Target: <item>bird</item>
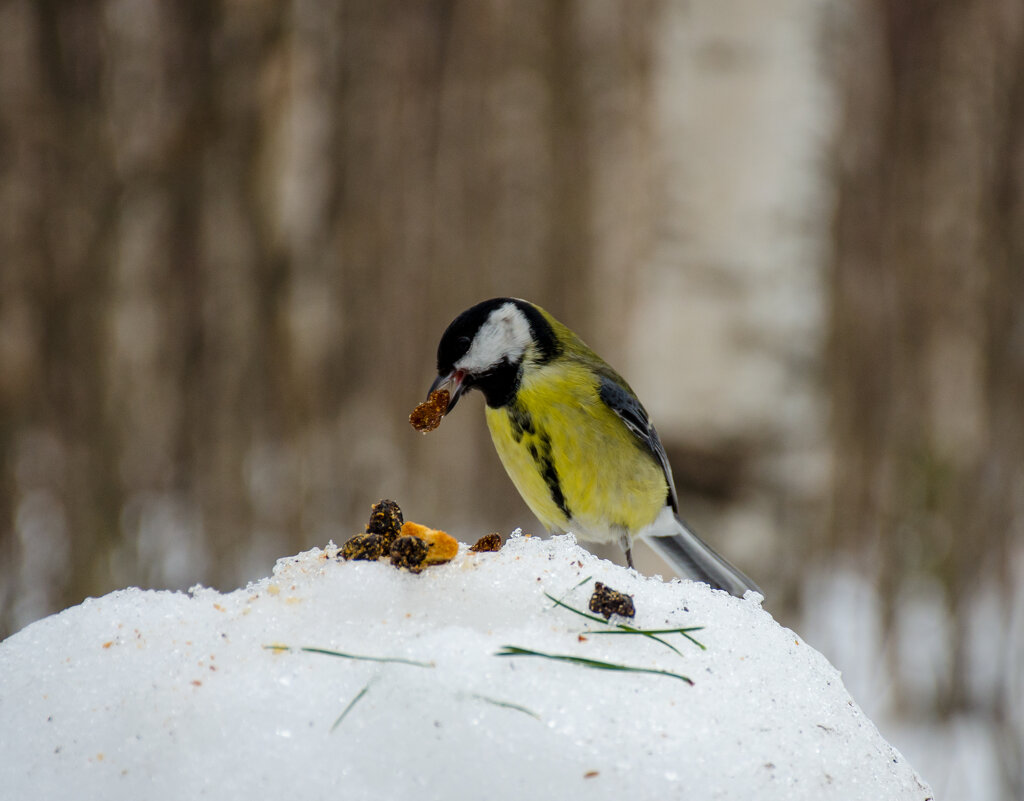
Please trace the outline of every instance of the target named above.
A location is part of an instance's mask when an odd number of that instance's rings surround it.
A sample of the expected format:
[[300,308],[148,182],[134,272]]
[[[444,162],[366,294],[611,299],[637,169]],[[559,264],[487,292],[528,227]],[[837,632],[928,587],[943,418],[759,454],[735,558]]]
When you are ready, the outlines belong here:
[[440,414],[449,415],[465,392],[478,389],[484,397],[486,422],[499,459],[523,500],[550,534],[573,533],[580,541],[596,543],[617,543],[623,548],[628,566],[633,567],[632,544],[643,538],[682,575],[742,598],[748,589],[763,595],[758,586],[695,534],[679,515],[677,493],[666,452],[644,406],[624,379],[573,332],[538,305],[518,298],[501,297],[482,301],[460,313],[446,328],[437,348],[437,376],[428,392],[431,399],[439,389],[449,393]]

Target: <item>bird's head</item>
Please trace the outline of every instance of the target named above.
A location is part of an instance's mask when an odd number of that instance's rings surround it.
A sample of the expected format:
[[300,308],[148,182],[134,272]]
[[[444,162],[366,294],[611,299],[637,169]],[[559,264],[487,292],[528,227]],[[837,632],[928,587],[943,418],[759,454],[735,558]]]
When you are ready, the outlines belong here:
[[488,405],[497,408],[505,405],[514,396],[525,364],[543,363],[558,354],[559,346],[554,329],[546,314],[538,307],[526,301],[512,298],[496,298],[479,303],[463,312],[453,320],[444,333],[438,347],[437,362],[438,376],[431,387],[431,392],[441,388],[447,389],[450,397],[445,414],[451,411],[464,391],[475,388],[482,391]]

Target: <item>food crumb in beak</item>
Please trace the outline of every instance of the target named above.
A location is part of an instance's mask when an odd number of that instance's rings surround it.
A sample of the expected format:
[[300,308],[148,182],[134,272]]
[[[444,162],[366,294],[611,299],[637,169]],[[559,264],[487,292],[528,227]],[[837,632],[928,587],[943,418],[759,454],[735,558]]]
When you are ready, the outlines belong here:
[[427,433],[439,427],[441,420],[448,408],[450,397],[448,390],[444,389],[439,389],[430,393],[428,400],[418,405],[409,416],[410,423],[416,430],[422,433]]

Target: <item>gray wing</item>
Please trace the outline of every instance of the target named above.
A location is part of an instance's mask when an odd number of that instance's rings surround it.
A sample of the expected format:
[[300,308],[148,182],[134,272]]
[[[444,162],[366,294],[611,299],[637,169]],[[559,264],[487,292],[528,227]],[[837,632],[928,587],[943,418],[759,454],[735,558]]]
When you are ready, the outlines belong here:
[[619,383],[607,376],[602,376],[599,391],[600,398],[623,422],[626,426],[657,459],[661,466],[667,482],[669,498],[673,511],[678,512],[678,502],[670,465],[659,437],[642,405],[634,395]]

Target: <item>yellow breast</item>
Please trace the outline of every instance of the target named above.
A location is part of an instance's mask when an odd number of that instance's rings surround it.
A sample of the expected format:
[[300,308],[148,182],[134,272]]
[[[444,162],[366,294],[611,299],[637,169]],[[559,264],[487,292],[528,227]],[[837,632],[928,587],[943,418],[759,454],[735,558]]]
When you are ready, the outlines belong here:
[[563,361],[527,370],[513,404],[497,409],[486,407],[486,419],[496,449],[505,469],[528,506],[550,532],[574,531],[583,540],[602,542],[618,541],[624,533],[634,533],[652,522],[667,502],[667,483],[657,460],[598,397],[596,376],[582,366]]

